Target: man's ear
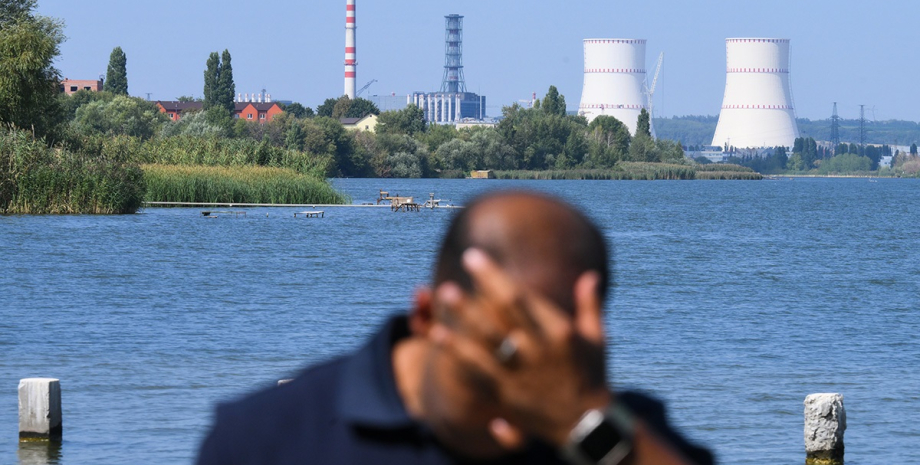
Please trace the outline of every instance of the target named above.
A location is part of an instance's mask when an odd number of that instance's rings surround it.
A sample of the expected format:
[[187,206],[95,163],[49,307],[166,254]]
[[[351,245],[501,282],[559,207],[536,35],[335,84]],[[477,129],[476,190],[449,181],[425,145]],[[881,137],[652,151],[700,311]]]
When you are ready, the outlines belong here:
[[414,295],[413,307],[409,316],[409,327],[412,334],[416,336],[423,336],[427,335],[433,323],[433,290],[428,286],[417,288]]
[[597,289],[601,281],[597,272],[591,271],[582,274],[576,282],[574,292],[576,302],[575,319],[574,323],[576,331],[587,340],[597,344],[603,345],[605,340],[602,311],[603,304]]

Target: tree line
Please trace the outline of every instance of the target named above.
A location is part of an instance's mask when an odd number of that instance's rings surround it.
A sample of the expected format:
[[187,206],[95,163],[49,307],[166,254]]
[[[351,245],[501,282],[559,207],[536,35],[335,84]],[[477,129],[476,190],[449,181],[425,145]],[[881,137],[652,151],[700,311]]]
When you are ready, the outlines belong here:
[[[710,145],[718,122],[718,116],[678,116],[667,118],[654,118],[656,135],[663,138],[682,141],[685,145],[692,146]],[[889,143],[904,145],[920,142],[920,123],[901,120],[891,120],[889,121],[866,121],[866,143],[875,145]],[[811,137],[817,140],[830,140],[831,119],[812,120],[805,118],[797,118],[796,122],[802,137]],[[841,140],[852,141],[859,141],[859,119],[839,119],[839,133]]]

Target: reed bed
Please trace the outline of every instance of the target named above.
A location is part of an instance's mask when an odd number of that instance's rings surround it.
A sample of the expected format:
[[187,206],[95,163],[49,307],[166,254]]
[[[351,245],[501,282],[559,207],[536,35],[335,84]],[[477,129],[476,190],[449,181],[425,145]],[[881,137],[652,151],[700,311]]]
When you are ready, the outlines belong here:
[[715,172],[736,172],[755,173],[753,169],[741,165],[724,163],[718,163],[714,164],[702,164],[696,167],[696,172],[706,172],[710,171]]
[[642,180],[680,180],[695,179],[696,170],[692,166],[676,164],[637,162],[619,162],[615,167],[615,169],[624,173],[623,179]]
[[108,152],[88,147],[77,152],[60,148],[48,148],[43,141],[34,139],[31,134],[21,131],[10,129],[0,133],[0,214],[123,214],[136,212],[142,204],[145,188],[143,174],[138,166]]
[[751,171],[750,172],[738,171],[698,171],[696,174],[696,179],[703,180],[762,180],[763,176],[759,173]]
[[346,204],[350,199],[336,191],[324,180],[289,169],[257,166],[242,166],[228,167],[217,166],[141,164],[147,187],[146,201],[221,203],[325,204]]
[[139,162],[146,164],[237,167],[260,166],[290,169],[298,173],[322,179],[328,177],[334,164],[332,157],[276,147],[264,142],[261,143],[246,139],[232,139],[212,137],[174,136],[174,137],[150,139],[139,146],[137,158]]

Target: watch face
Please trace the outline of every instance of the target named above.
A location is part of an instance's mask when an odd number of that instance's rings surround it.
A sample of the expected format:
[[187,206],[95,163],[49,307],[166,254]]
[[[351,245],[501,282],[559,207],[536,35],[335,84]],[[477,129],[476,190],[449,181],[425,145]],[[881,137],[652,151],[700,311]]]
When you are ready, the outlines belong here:
[[596,463],[605,457],[622,439],[621,435],[613,425],[607,421],[602,421],[588,434],[583,439],[578,446],[582,453]]

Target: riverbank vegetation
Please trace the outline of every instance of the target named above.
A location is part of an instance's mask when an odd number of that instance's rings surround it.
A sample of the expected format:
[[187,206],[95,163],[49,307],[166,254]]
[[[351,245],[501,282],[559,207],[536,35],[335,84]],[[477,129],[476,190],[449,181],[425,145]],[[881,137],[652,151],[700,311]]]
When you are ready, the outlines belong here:
[[345,203],[348,199],[319,178],[283,168],[255,166],[235,167],[191,165],[172,165],[146,164],[141,166],[146,183],[146,201],[185,202],[215,202],[285,204],[302,204],[306,203],[333,204]]
[[[474,170],[495,170],[504,178],[553,179],[654,179],[751,178],[750,174],[727,170],[717,177],[685,157],[680,142],[652,138],[649,114],[643,110],[633,136],[625,123],[604,115],[588,123],[584,117],[567,114],[565,99],[553,85],[530,109],[516,104],[503,109],[498,123],[461,129],[448,125],[428,125],[423,110],[414,106],[382,113],[367,99],[332,98],[313,109],[294,102],[281,113],[253,120],[235,117],[233,70],[229,50],[208,55],[205,66],[202,104],[168,116],[154,103],[130,96],[125,53],[119,46],[112,51],[102,92],[83,90],[67,95],[61,91],[61,74],[52,66],[64,38],[62,22],[34,14],[36,0],[24,0],[0,5],[0,123],[5,124],[3,164],[0,168],[3,185],[0,212],[47,212],[123,213],[137,210],[141,199],[168,201],[258,203],[273,201],[288,203],[323,203],[347,201],[329,188],[328,177],[464,177]],[[379,114],[376,130],[348,130],[339,118],[360,117]],[[181,97],[180,102],[197,101],[192,97]]]

